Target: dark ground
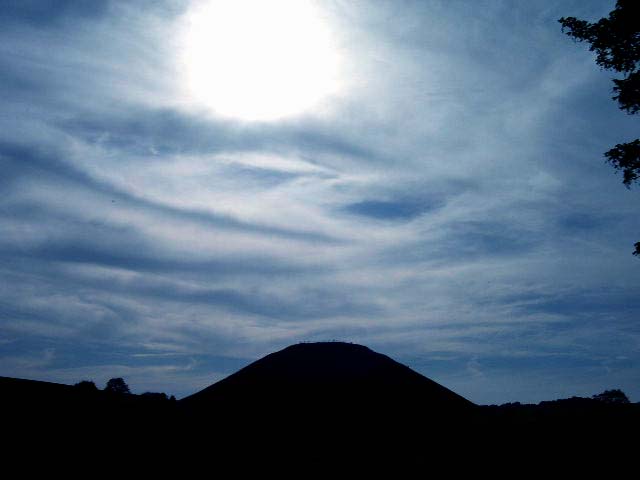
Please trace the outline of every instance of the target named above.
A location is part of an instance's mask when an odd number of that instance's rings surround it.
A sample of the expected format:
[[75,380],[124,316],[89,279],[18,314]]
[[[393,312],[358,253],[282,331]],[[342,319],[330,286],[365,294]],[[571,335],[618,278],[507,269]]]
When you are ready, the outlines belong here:
[[223,471],[293,474],[305,477],[321,472],[369,474],[388,472],[421,477],[445,467],[449,475],[488,472],[515,475],[536,472],[540,474],[608,471],[607,475],[636,462],[640,421],[640,404],[612,403],[582,397],[530,405],[478,406],[385,356],[358,345],[327,343],[296,345],[263,358],[213,386],[177,402],[157,396],[118,394],[64,385],[0,377],[5,465],[18,464],[24,473],[63,471],[70,473],[153,474],[178,473],[185,477],[204,469],[213,476]]

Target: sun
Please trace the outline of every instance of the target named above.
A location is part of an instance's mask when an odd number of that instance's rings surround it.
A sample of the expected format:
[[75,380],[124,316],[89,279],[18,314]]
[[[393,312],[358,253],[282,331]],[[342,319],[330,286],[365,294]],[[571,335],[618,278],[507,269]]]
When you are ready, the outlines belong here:
[[340,89],[339,72],[340,56],[327,21],[316,4],[306,0],[209,0],[196,3],[186,14],[181,61],[186,89],[191,100],[220,116],[249,121],[271,121],[304,113],[318,107],[322,101]]

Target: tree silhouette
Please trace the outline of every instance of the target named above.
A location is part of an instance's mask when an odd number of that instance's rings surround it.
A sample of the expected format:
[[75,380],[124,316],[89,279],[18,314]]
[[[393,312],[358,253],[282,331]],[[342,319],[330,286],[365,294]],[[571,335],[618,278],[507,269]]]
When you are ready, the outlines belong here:
[[85,392],[93,392],[99,390],[93,381],[86,380],[83,380],[73,385],[79,390]]
[[624,392],[618,389],[614,389],[612,390],[606,390],[599,394],[591,396],[593,399],[609,404],[626,404],[630,403],[628,398]]
[[[561,24],[563,32],[580,42],[585,41],[590,44],[590,51],[596,52],[596,63],[602,68],[623,74],[623,78],[613,79],[613,100],[617,101],[620,109],[631,115],[640,113],[640,2],[636,0],[618,0],[614,9],[607,18],[601,18],[597,23],[592,23],[572,17],[564,17],[558,20]],[[640,138],[627,143],[618,144],[604,154],[610,164],[617,170],[623,172],[623,183],[628,188],[635,182],[640,182]],[[634,254],[640,257],[640,242],[636,242]]]
[[103,391],[114,393],[121,394],[129,394],[131,393],[129,388],[125,381],[121,378],[111,378],[107,383]]

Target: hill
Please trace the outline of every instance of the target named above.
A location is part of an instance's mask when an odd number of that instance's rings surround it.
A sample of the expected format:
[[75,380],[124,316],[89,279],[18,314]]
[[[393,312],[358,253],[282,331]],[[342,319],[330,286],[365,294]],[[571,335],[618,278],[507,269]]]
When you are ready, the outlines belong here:
[[3,417],[3,431],[11,446],[9,452],[27,465],[35,454],[57,460],[72,451],[83,463],[110,462],[112,458],[132,458],[139,465],[161,469],[164,461],[179,463],[182,474],[193,466],[216,464],[251,472],[264,467],[307,473],[312,466],[348,466],[374,473],[383,465],[430,469],[435,465],[474,470],[478,461],[495,468],[506,463],[525,464],[535,458],[547,466],[559,460],[572,466],[586,458],[618,459],[622,463],[633,458],[627,436],[640,428],[640,404],[603,401],[620,399],[620,395],[597,398],[574,398],[530,405],[477,406],[452,391],[388,357],[360,345],[333,342],[297,344],[268,355],[224,379],[180,401],[173,402],[142,395],[119,394],[45,382],[0,377],[0,395]]
[[296,344],[266,356],[224,379],[184,399],[180,403],[184,408],[200,410],[217,407],[229,407],[240,404],[250,404],[257,409],[261,409],[261,405],[268,405],[269,409],[284,409],[288,410],[316,406],[320,411],[348,409],[367,410],[403,405],[403,410],[410,406],[426,411],[437,409],[438,413],[467,410],[475,406],[471,402],[435,382],[386,356],[360,345],[337,342],[321,342]]
[[[217,447],[225,452],[230,444],[270,461],[277,452],[287,452],[290,462],[301,464],[320,463],[339,464],[369,462],[373,459],[419,457],[428,442],[433,452],[446,449],[461,441],[460,432],[471,424],[478,407],[454,392],[386,356],[361,345],[337,342],[298,343],[262,358],[224,379],[178,402],[187,424],[198,424],[206,443],[217,442],[204,432],[218,432],[226,441],[217,443]],[[189,447],[198,449],[203,442],[197,441]],[[424,441],[424,435],[429,435],[433,440]]]

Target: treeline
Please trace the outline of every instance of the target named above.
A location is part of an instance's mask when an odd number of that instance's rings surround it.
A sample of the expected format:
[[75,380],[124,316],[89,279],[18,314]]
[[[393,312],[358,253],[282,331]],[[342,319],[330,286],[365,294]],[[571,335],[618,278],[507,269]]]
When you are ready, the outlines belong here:
[[631,403],[626,394],[621,389],[606,390],[599,394],[594,395],[590,397],[581,397],[573,396],[567,399],[560,399],[549,401],[543,401],[537,404],[523,404],[519,402],[512,402],[499,405],[491,405],[486,408],[500,408],[507,409],[511,408],[515,409],[519,408],[538,407],[546,408],[547,407],[568,407],[589,406],[596,407],[604,405],[622,405]]
[[613,389],[588,397],[574,397],[541,402],[537,404],[523,404],[516,402],[497,405],[483,406],[479,408],[478,423],[485,426],[490,426],[496,432],[507,434],[524,431],[533,436],[544,437],[552,441],[558,438],[593,438],[622,433],[640,428],[640,403],[631,403],[623,390]]
[[[120,377],[108,379],[103,391],[113,395],[133,395],[124,379]],[[137,396],[146,400],[160,402],[176,402],[176,399],[174,395],[169,396],[163,392],[145,392]],[[95,383],[90,380],[83,380],[73,386],[78,390],[84,392],[98,392],[99,390]]]

